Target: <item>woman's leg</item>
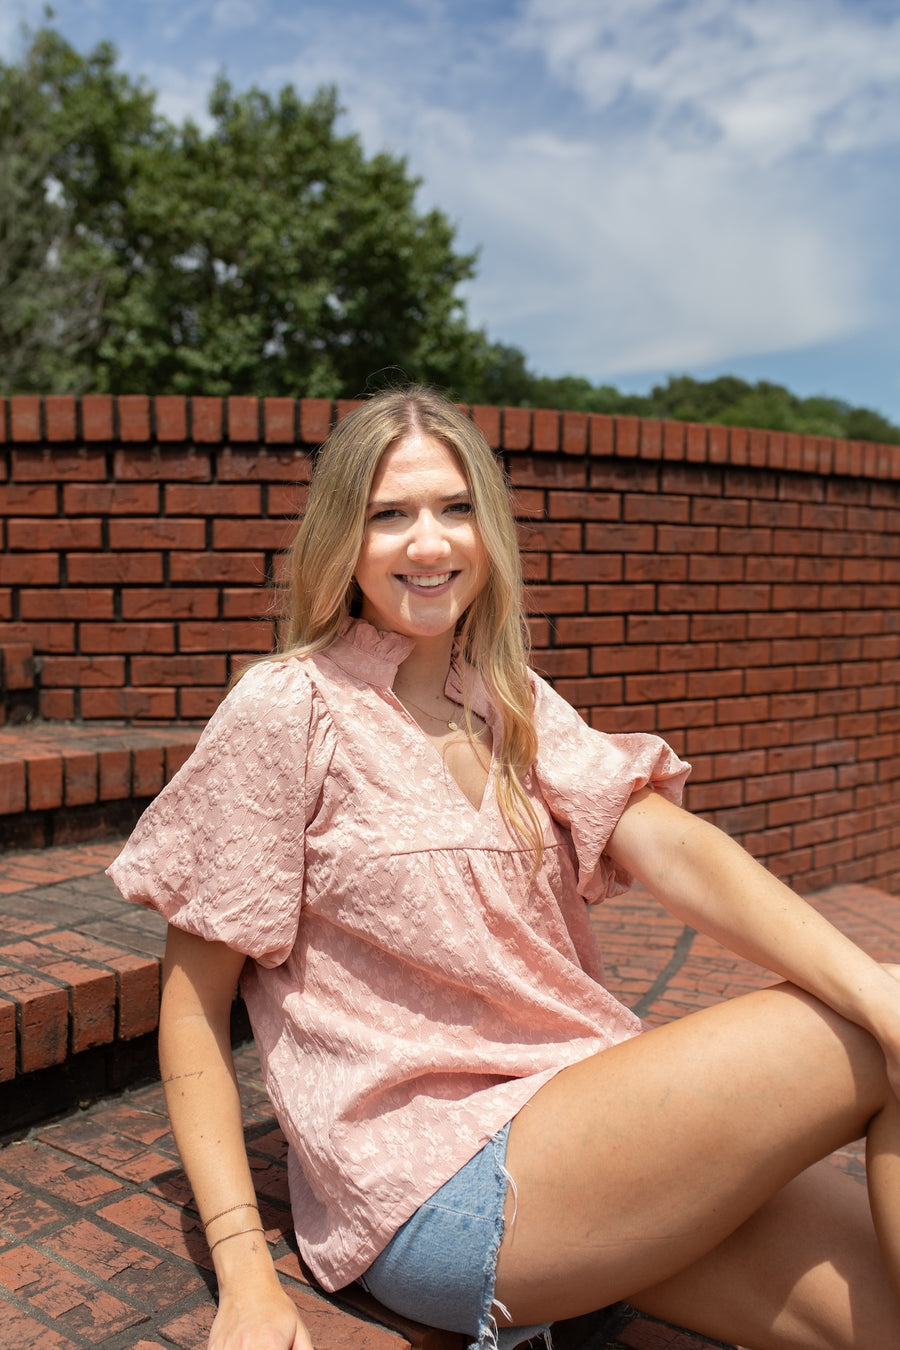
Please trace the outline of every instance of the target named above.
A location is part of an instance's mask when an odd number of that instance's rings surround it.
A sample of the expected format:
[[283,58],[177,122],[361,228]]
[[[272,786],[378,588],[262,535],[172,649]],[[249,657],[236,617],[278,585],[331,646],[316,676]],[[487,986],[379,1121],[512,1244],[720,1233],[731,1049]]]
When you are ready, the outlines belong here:
[[[900,1225],[900,1176],[889,1160],[900,1148],[899,1110],[887,1084],[881,1050],[869,1035],[790,985],[752,994],[672,1023],[559,1072],[516,1117],[510,1131],[507,1165],[516,1187],[515,1219],[510,1212],[498,1262],[496,1295],[520,1325],[575,1315],[621,1299],[751,1348],[876,1346],[900,1344],[900,1306],[890,1290],[889,1275],[899,1283],[897,1265],[896,1235],[886,1234],[879,1249],[865,1205],[846,1179],[829,1180],[820,1170],[798,1179],[816,1161],[868,1130],[877,1143],[875,1163],[876,1210],[886,1230]],[[868,1300],[876,1329],[862,1339],[855,1337],[860,1298]],[[816,1305],[828,1331],[814,1330],[810,1310]]]

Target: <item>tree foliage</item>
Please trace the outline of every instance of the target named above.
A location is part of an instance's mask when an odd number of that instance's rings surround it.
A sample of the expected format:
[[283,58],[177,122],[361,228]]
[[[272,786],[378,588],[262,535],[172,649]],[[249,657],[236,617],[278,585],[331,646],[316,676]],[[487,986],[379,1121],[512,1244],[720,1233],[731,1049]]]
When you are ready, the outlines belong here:
[[[340,395],[362,391],[370,375],[390,366],[407,377],[458,387],[471,377],[483,340],[469,329],[456,288],[474,273],[474,257],[454,251],[454,229],[439,211],[416,211],[417,180],[408,175],[404,160],[383,152],[367,159],[356,136],[338,133],[339,107],[335,90],[323,89],[307,102],[288,86],[276,98],[257,89],[239,95],[221,78],[210,97],[211,128],[205,132],[189,121],[178,128],[156,112],[154,94],[116,70],[114,49],[104,43],[84,58],[49,28],[36,34],[21,66],[0,68],[0,107],[15,101],[23,85],[45,138],[17,211],[34,236],[31,276],[54,271],[69,278],[89,263],[103,304],[86,355],[91,388],[113,391]],[[38,387],[37,372],[4,360],[7,388]],[[44,305],[50,328],[66,313],[62,294]],[[12,179],[24,158],[13,150]],[[62,256],[62,236],[72,241],[71,255]],[[57,223],[51,232],[41,220],[47,215]]]
[[417,211],[417,184],[402,158],[384,152],[367,158],[356,135],[340,133],[338,95],[325,87],[306,102],[288,85],[275,97],[256,88],[237,94],[223,77],[211,89],[207,130],[187,121],[178,127],[157,112],[153,91],[118,70],[116,51],[105,42],[83,56],[49,26],[34,33],[20,63],[0,66],[0,390],[354,396],[380,381],[415,380],[435,384],[460,401],[641,415],[900,442],[900,431],[877,413],[825,397],[801,400],[779,385],[727,376],[705,382],[677,375],[645,395],[629,395],[574,375],[552,378],[532,373],[523,351],[470,328],[458,288],[474,274],[475,256],[455,251],[453,228],[440,211]]

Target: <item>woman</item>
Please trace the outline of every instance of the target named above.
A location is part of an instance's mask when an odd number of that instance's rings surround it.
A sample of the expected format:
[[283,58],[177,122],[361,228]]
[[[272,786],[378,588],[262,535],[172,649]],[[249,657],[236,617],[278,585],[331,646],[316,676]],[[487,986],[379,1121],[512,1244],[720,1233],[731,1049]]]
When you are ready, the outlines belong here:
[[[271,1264],[255,1205],[230,1054],[227,1020],[240,976],[270,1094],[288,1143],[293,1213],[302,1254],[328,1289],[359,1279],[396,1311],[469,1335],[476,1347],[517,1345],[557,1320],[626,1299],[638,1308],[752,1350],[884,1347],[900,1344],[900,985],[721,833],[676,805],[688,769],[657,737],[597,734],[525,666],[518,555],[502,474],[472,422],[433,394],[417,391],[378,395],[343,422],[323,448],[293,553],[292,612],[283,654],[248,671],[210,722],[193,757],[149,810],[111,872],[124,895],[157,908],[170,920],[160,1023],[160,1061],[174,1133],[206,1228],[221,1292],[211,1350],[309,1350],[311,1343]],[[649,1032],[604,989],[584,906],[622,888],[635,876],[676,915],[789,981]],[[863,1188],[819,1160],[866,1133],[871,1214]]]

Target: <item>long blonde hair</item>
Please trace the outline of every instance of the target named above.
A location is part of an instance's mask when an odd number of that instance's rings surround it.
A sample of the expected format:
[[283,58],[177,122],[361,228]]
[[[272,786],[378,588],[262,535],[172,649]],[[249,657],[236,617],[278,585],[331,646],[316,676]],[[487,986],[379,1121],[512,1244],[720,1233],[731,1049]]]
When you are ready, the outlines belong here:
[[521,563],[515,527],[502,468],[473,422],[440,396],[424,388],[380,392],[339,423],[321,449],[314,468],[308,503],[291,551],[288,613],[279,656],[310,654],[332,642],[347,616],[357,611],[361,596],[352,575],[362,546],[370,490],[380,459],[391,445],[414,430],[442,441],[456,457],[469,486],[475,519],[489,562],[487,582],[463,616],[458,632],[463,655],[481,677],[502,721],[501,743],[496,749],[499,805],[515,830],[533,846],[538,863],[542,853],[543,833],[521,782],[536,758],[537,740],[533,717],[533,698],[526,667],[528,654],[523,602]]

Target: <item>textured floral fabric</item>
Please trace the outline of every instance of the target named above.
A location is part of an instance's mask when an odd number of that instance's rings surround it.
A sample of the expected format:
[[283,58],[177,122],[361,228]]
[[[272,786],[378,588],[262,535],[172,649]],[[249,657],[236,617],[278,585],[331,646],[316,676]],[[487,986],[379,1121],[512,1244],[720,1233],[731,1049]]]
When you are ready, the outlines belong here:
[[[546,847],[540,871],[532,880],[533,853],[507,825],[497,804],[493,763],[481,807],[473,808],[391,688],[399,664],[411,650],[411,640],[352,620],[324,653],[255,666],[214,714],[191,758],[146,812],[110,873],[124,896],[160,911],[172,924],[248,954],[242,984],[274,1109],[288,1141],[293,1212],[302,1253],[326,1289],[340,1288],[365,1270],[399,1226],[561,1068],[641,1031],[640,1021],[607,992],[585,907],[628,885],[603,849],[632,792],[647,783],[677,801],[690,769],[654,735],[605,735],[592,730],[547,684],[533,676],[540,755],[526,785],[543,825]],[[447,696],[460,702],[464,680],[473,709],[500,731],[476,673],[455,661],[447,683]]]

